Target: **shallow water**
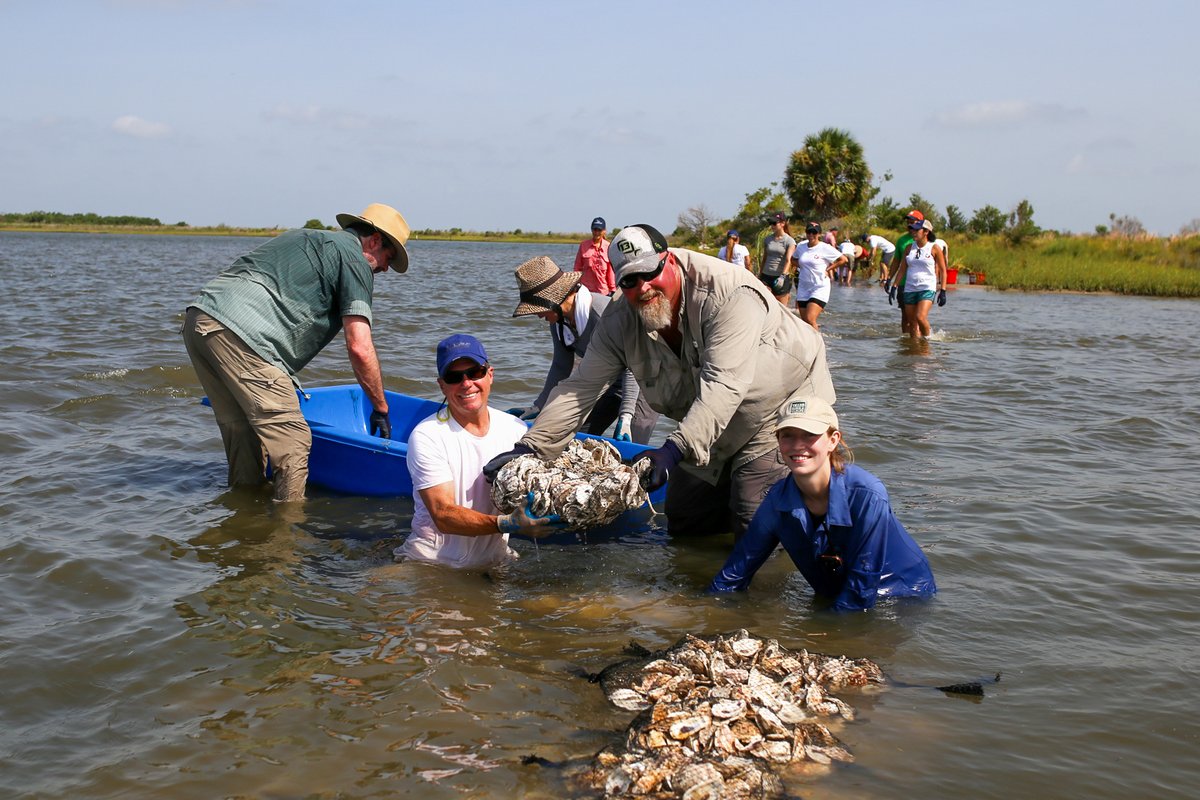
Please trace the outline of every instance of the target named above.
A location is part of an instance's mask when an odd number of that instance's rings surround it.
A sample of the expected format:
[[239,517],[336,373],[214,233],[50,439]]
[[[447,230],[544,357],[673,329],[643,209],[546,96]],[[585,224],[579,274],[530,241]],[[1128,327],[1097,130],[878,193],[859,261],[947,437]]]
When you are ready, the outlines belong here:
[[[898,514],[929,555],[941,592],[933,601],[887,605],[865,614],[834,615],[814,609],[808,589],[783,557],[769,561],[746,596],[714,599],[701,592],[731,546],[728,538],[673,539],[646,513],[623,533],[577,545],[514,544],[523,559],[486,575],[390,561],[410,522],[411,502],[314,493],[301,515],[285,517],[264,492],[227,491],[219,438],[177,334],[183,308],[207,279],[255,242],[244,238],[0,234],[0,288],[11,301],[0,317],[0,575],[1,795],[15,797],[191,797],[562,796],[572,794],[558,771],[519,764],[528,752],[551,759],[588,758],[631,719],[574,673],[603,668],[631,638],[647,646],[744,627],[786,645],[874,658],[901,686],[849,699],[861,715],[839,732],[858,760],[825,776],[794,776],[788,790],[809,798],[926,797],[1186,797],[1200,778],[1194,666],[1200,654],[1200,508],[1194,471],[1200,460],[1196,301],[1005,293],[960,286],[931,317],[937,336],[922,347],[898,338],[898,314],[877,287],[836,288],[823,322],[844,426],[859,463],[885,479]],[[490,349],[497,369],[493,406],[525,404],[535,395],[550,359],[544,324],[512,320],[515,265],[539,253],[570,265],[573,247],[413,242],[411,272],[378,278],[375,333],[389,389],[433,397],[433,346],[450,331],[474,331]],[[353,380],[337,341],[302,375],[309,386]],[[975,679],[1003,673],[981,701],[920,687]]]

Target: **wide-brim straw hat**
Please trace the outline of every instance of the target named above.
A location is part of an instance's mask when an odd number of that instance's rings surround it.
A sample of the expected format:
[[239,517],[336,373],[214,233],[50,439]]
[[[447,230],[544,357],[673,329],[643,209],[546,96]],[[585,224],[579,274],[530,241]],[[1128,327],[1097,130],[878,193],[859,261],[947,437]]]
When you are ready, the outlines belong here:
[[517,306],[512,316],[517,317],[536,314],[548,310],[558,310],[565,299],[577,289],[582,275],[578,272],[563,272],[549,257],[540,256],[525,262],[516,268],[515,273],[521,300]]
[[336,221],[344,228],[355,223],[364,223],[378,230],[391,244],[396,253],[389,265],[398,273],[404,273],[408,270],[409,259],[405,244],[410,236],[410,227],[402,215],[395,209],[384,204],[372,203],[359,215],[344,213],[336,215]]

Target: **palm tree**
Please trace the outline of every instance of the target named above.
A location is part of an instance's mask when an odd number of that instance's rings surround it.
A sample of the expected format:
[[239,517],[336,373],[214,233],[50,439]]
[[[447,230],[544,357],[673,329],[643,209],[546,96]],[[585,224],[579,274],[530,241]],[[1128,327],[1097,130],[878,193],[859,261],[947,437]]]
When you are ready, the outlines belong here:
[[848,131],[834,128],[827,128],[806,138],[802,149],[794,152],[785,171],[784,187],[792,206],[793,217],[821,220],[830,219],[848,214],[863,206],[870,198],[872,174],[865,161],[863,148]]

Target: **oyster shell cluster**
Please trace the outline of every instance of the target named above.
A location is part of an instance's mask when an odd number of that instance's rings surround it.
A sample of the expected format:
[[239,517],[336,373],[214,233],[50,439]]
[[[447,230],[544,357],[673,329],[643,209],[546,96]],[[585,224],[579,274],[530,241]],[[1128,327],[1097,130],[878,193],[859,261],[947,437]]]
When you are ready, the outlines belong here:
[[600,751],[582,778],[592,789],[602,789],[606,797],[758,798],[784,796],[777,769],[800,761],[823,766],[853,758],[821,719],[853,720],[854,710],[830,690],[883,683],[883,674],[874,662],[785,649],[774,640],[762,640],[741,629],[732,635],[703,638],[687,635],[668,650],[609,666],[596,677],[609,700],[620,708],[641,711],[628,727],[624,741]]
[[492,500],[501,513],[510,513],[526,504],[528,493],[533,492],[532,511],[538,515],[557,514],[572,528],[581,529],[606,524],[627,510],[639,508],[647,502],[647,495],[641,484],[640,473],[622,462],[619,452],[613,445],[600,439],[573,439],[558,458],[546,462],[534,455],[519,456],[500,469],[492,485]]

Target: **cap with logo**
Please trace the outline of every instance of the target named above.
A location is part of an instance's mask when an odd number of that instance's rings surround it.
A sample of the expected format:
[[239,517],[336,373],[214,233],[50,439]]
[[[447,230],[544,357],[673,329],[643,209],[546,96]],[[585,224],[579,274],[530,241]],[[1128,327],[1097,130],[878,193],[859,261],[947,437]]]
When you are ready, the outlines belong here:
[[818,397],[810,395],[802,395],[798,393],[789,398],[781,408],[775,430],[777,431],[790,427],[800,429],[812,434],[823,434],[831,428],[838,429],[839,425],[837,416],[832,406],[827,402]]
[[645,224],[639,224],[624,227],[612,240],[609,251],[610,260],[618,283],[627,275],[653,272],[657,267],[662,253],[667,252],[668,244],[664,236],[653,227]]
[[473,336],[465,334],[454,334],[442,340],[437,346],[437,368],[439,377],[444,375],[446,368],[457,359],[467,358],[479,365],[489,364],[489,359],[481,342]]

